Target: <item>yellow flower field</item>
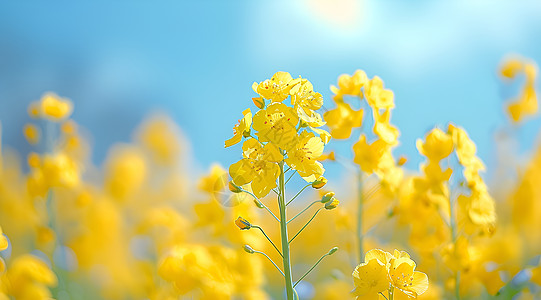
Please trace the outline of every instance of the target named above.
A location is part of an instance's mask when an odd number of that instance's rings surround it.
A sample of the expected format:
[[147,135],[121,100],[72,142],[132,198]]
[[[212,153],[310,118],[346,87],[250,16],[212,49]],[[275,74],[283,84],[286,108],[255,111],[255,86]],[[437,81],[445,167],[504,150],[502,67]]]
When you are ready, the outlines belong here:
[[[265,79],[257,78],[252,87],[254,98],[245,100],[245,110],[231,117],[232,135],[223,137],[226,149],[237,152],[240,160],[212,166],[203,177],[196,178],[186,162],[192,158],[186,150],[190,142],[181,134],[181,129],[166,115],[150,115],[134,132],[132,141],[112,146],[103,165],[94,165],[90,158],[91,149],[88,135],[71,116],[77,109],[69,98],[47,92],[37,101],[28,101],[28,113],[32,121],[19,130],[34,150],[25,158],[0,142],[0,299],[417,299],[534,299],[541,298],[541,148],[525,164],[513,166],[521,171],[514,184],[484,181],[484,173],[492,172],[478,156],[475,142],[468,136],[468,129],[454,123],[431,129],[415,143],[422,162],[415,170],[404,167],[408,158],[396,152],[401,130],[391,123],[395,95],[380,77],[358,70],[351,74],[343,74],[331,85],[332,99],[326,99],[307,78],[281,71]],[[509,126],[519,128],[524,121],[538,116],[538,67],[526,58],[510,58],[497,67],[501,81],[519,83],[519,92],[503,109],[509,117]],[[325,177],[325,167],[332,165],[341,169],[351,180],[335,183]],[[348,143],[352,159],[334,152],[331,145],[338,140]]]

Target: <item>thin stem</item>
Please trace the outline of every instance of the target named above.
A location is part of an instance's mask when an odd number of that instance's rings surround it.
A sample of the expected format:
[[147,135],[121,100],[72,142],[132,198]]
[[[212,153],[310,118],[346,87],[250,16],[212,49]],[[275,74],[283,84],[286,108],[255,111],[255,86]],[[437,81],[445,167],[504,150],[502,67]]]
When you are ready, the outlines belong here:
[[295,174],[296,174],[297,170],[294,170],[294,171],[286,181],[285,184],[287,184]]
[[255,228],[259,229],[266,238],[272,245],[275,249],[280,255],[282,257],[283,257],[282,253],[279,250],[269,237],[267,235],[261,227],[257,225],[252,225],[253,228]]
[[[286,173],[290,170],[291,170],[291,167],[289,167],[283,172]],[[286,183],[287,185],[287,180]]]
[[291,200],[287,202],[286,206],[288,205],[294,200],[309,186],[311,186],[311,184],[308,184],[302,188]]
[[315,201],[313,202],[308,206],[292,218],[288,221],[287,220],[287,224],[288,224],[303,213],[307,210],[312,206],[317,203],[319,203],[322,201]]
[[326,253],[302,276],[301,277],[293,286],[294,289],[296,285],[297,285],[319,264],[325,257],[331,255],[328,253]]
[[292,280],[292,274],[290,258],[290,251],[288,239],[287,223],[287,219],[285,199],[285,187],[284,162],[283,160],[279,163],[280,171],[279,184],[279,188],[280,194],[278,198],[280,213],[280,222],[281,236],[283,259],[283,264],[285,281],[287,298],[289,300],[294,300],[294,290]]
[[316,212],[304,226],[293,236],[289,242],[290,243],[306,228],[317,215],[323,208],[324,207],[320,208],[316,211]]
[[[451,229],[451,231],[452,241],[455,253],[456,253],[457,249],[456,248],[457,233],[456,224],[456,219],[453,202],[452,198],[450,195],[449,200],[450,218],[449,222]],[[460,271],[458,270],[455,275],[455,296],[457,300],[460,300]]]
[[384,298],[388,300],[388,298],[381,292],[379,292],[380,295],[384,297]]
[[252,193],[246,190],[242,189],[242,191],[247,193],[251,195],[258,203],[259,204],[265,208],[276,220],[276,221],[280,222],[280,221],[267,206],[266,206]]
[[281,269],[280,269],[268,255],[263,252],[254,250],[254,253],[256,253],[264,255],[276,268],[283,276],[285,276]]
[[357,235],[356,233],[358,248],[359,246],[358,252],[359,258],[358,262],[362,262],[364,257],[363,238],[364,238],[362,229],[363,215],[363,206],[364,202],[363,195],[363,181],[362,174],[363,174],[361,169],[359,169],[358,188],[358,200],[357,223]]
[[393,300],[394,298],[394,286],[391,286],[388,291],[389,293],[389,299],[387,300]]

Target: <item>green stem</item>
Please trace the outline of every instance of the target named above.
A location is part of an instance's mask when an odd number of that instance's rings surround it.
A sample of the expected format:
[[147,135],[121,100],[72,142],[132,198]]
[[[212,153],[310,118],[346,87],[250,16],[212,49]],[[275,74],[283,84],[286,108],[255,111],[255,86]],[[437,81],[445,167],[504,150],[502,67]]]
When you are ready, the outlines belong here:
[[289,242],[290,243],[306,228],[317,215],[323,208],[324,207],[320,208],[319,208],[316,212],[306,224],[293,236]]
[[266,206],[252,193],[246,190],[242,189],[242,191],[247,193],[251,195],[258,203],[260,205],[264,208],[273,216],[276,221],[280,222],[280,220],[274,215],[270,209]]
[[295,174],[296,174],[297,170],[294,170],[294,171],[286,181],[285,184],[287,184],[292,178]]
[[393,300],[394,298],[394,286],[391,286],[389,289],[389,296],[388,300]]
[[309,186],[311,186],[311,184],[308,184],[302,188],[292,199],[287,202],[286,206],[287,206],[295,199]]
[[[456,218],[452,198],[450,195],[449,200],[450,218],[449,222],[450,224],[453,247],[456,254],[457,249],[456,248],[457,233],[456,222]],[[455,275],[455,299],[460,300],[460,272],[458,269]]]
[[280,215],[281,243],[282,242],[283,265],[285,281],[287,299],[290,300],[296,299],[294,297],[294,290],[292,280],[292,275],[290,257],[290,251],[288,239],[287,223],[287,219],[285,199],[285,191],[284,160],[279,163],[280,170],[279,185],[279,190],[280,194],[278,198],[279,203]]
[[283,276],[285,276],[281,269],[280,269],[268,255],[263,252],[254,250],[254,253],[256,253],[264,255],[276,268]]
[[293,286],[293,288],[294,288],[317,266],[325,257],[331,255],[328,253],[326,253],[302,276]]
[[308,206],[292,218],[288,221],[287,220],[287,224],[288,224],[303,213],[307,210],[312,206],[317,203],[321,203],[321,201],[315,201],[313,202]]
[[357,243],[359,248],[358,250],[359,258],[358,262],[363,262],[364,254],[363,242],[363,238],[364,238],[362,230],[363,212],[363,185],[362,170],[359,169],[358,188],[358,200],[357,223],[357,233],[356,235],[357,239]]
[[283,257],[282,253],[279,250],[269,237],[267,235],[261,227],[257,225],[252,225],[253,228],[255,228],[259,229],[262,233],[275,249],[280,255],[282,257]]

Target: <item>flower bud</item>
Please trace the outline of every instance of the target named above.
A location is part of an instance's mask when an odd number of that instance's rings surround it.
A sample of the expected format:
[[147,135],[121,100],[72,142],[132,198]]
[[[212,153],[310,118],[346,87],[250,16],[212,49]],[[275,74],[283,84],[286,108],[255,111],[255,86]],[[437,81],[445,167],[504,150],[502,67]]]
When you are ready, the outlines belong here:
[[250,246],[246,244],[246,245],[243,246],[244,251],[250,254],[251,254],[255,253],[255,249],[254,251]]
[[263,205],[259,200],[255,199],[254,199],[254,202],[257,207],[261,209],[265,207]]
[[402,166],[407,162],[407,158],[404,156],[400,156],[397,163],[398,166]]
[[238,193],[242,192],[242,189],[232,181],[229,181],[228,187],[230,191],[234,193]]
[[238,217],[235,221],[236,226],[238,227],[242,230],[247,230],[251,228],[252,226],[249,221],[241,217]]
[[324,177],[322,176],[320,177],[312,183],[312,187],[316,189],[319,189],[326,185],[327,181],[328,180]]
[[262,97],[256,97],[252,98],[253,103],[260,109],[263,109],[265,106],[265,102]]
[[327,255],[331,255],[335,253],[337,251],[338,251],[339,248],[337,247],[332,247],[334,248],[330,249],[328,253],[327,254]]
[[334,197],[332,197],[331,201],[327,202],[325,205],[325,209],[330,210],[331,210],[337,207],[339,203],[339,200]]
[[333,192],[327,192],[323,197],[322,196],[321,203],[326,203],[328,202],[334,197],[335,193]]

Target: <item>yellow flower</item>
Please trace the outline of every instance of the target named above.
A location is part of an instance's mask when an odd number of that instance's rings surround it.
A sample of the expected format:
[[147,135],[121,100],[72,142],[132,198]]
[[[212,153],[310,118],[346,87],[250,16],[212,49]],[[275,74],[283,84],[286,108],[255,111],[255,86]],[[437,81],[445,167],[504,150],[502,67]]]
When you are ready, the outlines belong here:
[[504,62],[500,68],[500,73],[503,77],[511,79],[515,77],[518,73],[524,69],[524,65],[522,61],[518,59],[514,58],[515,59],[509,59]]
[[352,274],[354,281],[355,288],[352,293],[358,298],[362,296],[377,296],[377,294],[386,290],[389,288],[388,272],[385,263],[384,263],[377,259],[365,260],[365,262],[357,266]]
[[354,294],[358,296],[365,296],[366,299],[371,295],[375,296],[379,293],[384,291],[390,288],[389,284],[403,292],[409,297],[415,298],[426,291],[428,287],[428,277],[422,272],[415,271],[415,263],[406,252],[395,250],[393,255],[380,249],[372,249],[366,253],[364,262],[357,267],[353,273],[355,286]]
[[53,187],[57,186],[68,187],[72,187],[77,186],[80,182],[80,169],[77,163],[72,159],[63,153],[58,153],[53,155],[46,155],[43,157],[42,170],[44,178],[47,182],[49,186]]
[[137,147],[123,145],[119,145],[111,150],[108,156],[106,166],[105,186],[107,191],[118,200],[125,200],[129,196],[137,194],[145,181],[147,174],[147,164],[141,151]]
[[334,86],[330,87],[331,91],[336,95],[333,98],[334,100],[339,102],[342,101],[344,95],[357,96],[361,96],[361,88],[367,84],[368,80],[367,76],[365,72],[361,70],[357,70],[352,76],[345,74],[340,75],[338,79],[338,87]]
[[283,149],[287,149],[291,147],[295,140],[297,131],[296,127],[298,123],[299,119],[294,109],[282,103],[274,103],[259,111],[254,115],[253,122],[253,129],[257,131],[257,135],[261,142],[270,142]]
[[225,146],[226,148],[236,144],[240,142],[241,141],[243,136],[245,137],[249,136],[250,132],[250,128],[252,124],[252,114],[250,110],[251,109],[247,109],[243,111],[243,118],[235,125],[233,129],[234,133],[233,137],[225,141]]
[[254,82],[252,86],[253,90],[265,99],[269,99],[273,102],[281,102],[287,98],[292,87],[300,81],[298,80],[294,80],[289,73],[285,72],[278,72],[274,74],[270,80],[268,79],[258,84]]
[[151,117],[142,124],[138,130],[137,139],[151,155],[151,156],[155,162],[161,165],[174,165],[179,157],[182,149],[179,129],[170,118],[164,115],[157,115]]
[[34,256],[26,254],[18,257],[13,261],[7,274],[10,282],[10,294],[19,299],[48,299],[51,297],[50,292],[46,287],[53,287],[57,285],[57,280],[56,276],[42,260]]
[[378,108],[373,110],[374,120],[374,132],[384,141],[389,145],[393,145],[397,144],[397,140],[399,135],[398,129],[390,124],[390,109],[385,110],[381,115]]
[[353,145],[353,149],[355,154],[354,158],[354,162],[359,165],[364,172],[370,174],[377,170],[382,162],[384,161],[385,153],[388,146],[383,140],[379,139],[371,144],[367,143],[366,137],[363,133],[360,137],[358,142]]
[[518,98],[510,103],[509,104],[507,109],[511,117],[514,122],[520,122],[524,117],[534,115],[538,112],[538,105],[536,92],[533,83],[528,83],[521,92]]
[[450,155],[453,150],[453,141],[452,137],[444,132],[438,128],[435,128],[426,136],[424,144],[419,138],[416,143],[418,151],[423,155],[427,157],[428,159],[438,161]]
[[301,83],[296,85],[290,90],[291,100],[291,104],[297,108],[298,107],[304,109],[306,113],[320,109],[323,104],[323,98],[321,94],[314,92],[312,84],[306,79],[301,79]]
[[392,91],[384,88],[383,86],[383,82],[380,77],[376,76],[367,83],[364,90],[365,92],[365,97],[369,105],[374,109],[390,109],[394,108],[394,95]]
[[321,163],[317,159],[322,155],[323,151],[324,145],[320,137],[315,136],[314,133],[308,133],[307,131],[303,131],[297,142],[295,147],[288,152],[288,157],[285,161],[289,166],[297,171],[301,177],[302,177],[308,182],[312,182],[323,175],[324,169]]
[[538,105],[535,87],[535,82],[537,75],[537,67],[534,63],[521,58],[513,58],[504,62],[500,69],[500,73],[504,79],[515,79],[519,73],[523,73],[525,75],[526,79],[524,86],[523,86],[519,95],[515,100],[509,103],[507,109],[509,114],[514,122],[518,122],[523,121],[524,117],[536,114],[538,110]]
[[211,167],[210,174],[201,178],[197,187],[201,190],[212,194],[217,192],[223,189],[227,183],[227,173],[225,169],[221,165],[217,164],[213,164]]
[[238,162],[230,166],[229,171],[234,183],[239,186],[251,183],[251,187],[254,194],[259,198],[261,198],[268,194],[272,188],[276,187],[276,180],[280,174],[280,169],[277,163],[283,159],[278,149],[274,144],[268,143],[264,146],[259,143],[256,139],[247,139],[243,145],[243,156],[245,157]]
[[350,137],[352,129],[362,126],[363,114],[363,109],[357,111],[353,110],[350,105],[346,103],[338,102],[336,108],[328,111],[324,113],[324,118],[329,126],[331,135],[337,139],[346,139]]
[[428,288],[428,278],[426,274],[415,270],[416,265],[414,261],[409,258],[409,256],[403,256],[401,257],[391,259],[389,270],[389,276],[391,283],[395,288],[399,289],[411,297],[415,298],[419,295],[424,293]]
[[40,139],[40,132],[38,127],[32,124],[26,124],[23,129],[23,132],[25,137],[29,144],[34,145],[38,143]]
[[8,241],[5,235],[3,234],[2,229],[0,226],[0,251],[7,249],[8,245]]
[[63,120],[67,118],[71,115],[73,108],[72,102],[68,99],[59,97],[59,96],[53,93],[47,93],[42,96],[40,103],[40,112],[41,116],[51,121],[59,121]]

